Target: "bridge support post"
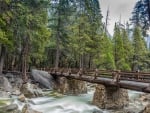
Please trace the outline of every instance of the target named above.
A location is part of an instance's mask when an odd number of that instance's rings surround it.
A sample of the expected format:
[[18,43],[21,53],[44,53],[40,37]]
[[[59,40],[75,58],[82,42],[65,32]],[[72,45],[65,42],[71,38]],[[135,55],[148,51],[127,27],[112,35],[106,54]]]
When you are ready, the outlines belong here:
[[57,82],[58,81],[57,85],[55,89],[59,92],[63,94],[67,94],[76,95],[84,93],[87,93],[87,86],[86,82],[78,80],[73,79],[69,79],[62,77],[60,78],[58,78]]
[[99,108],[114,109],[118,109],[122,108],[127,105],[128,105],[128,99],[129,101],[127,90],[116,87],[108,86],[101,85],[97,85],[96,88],[93,99],[93,104],[99,107]]

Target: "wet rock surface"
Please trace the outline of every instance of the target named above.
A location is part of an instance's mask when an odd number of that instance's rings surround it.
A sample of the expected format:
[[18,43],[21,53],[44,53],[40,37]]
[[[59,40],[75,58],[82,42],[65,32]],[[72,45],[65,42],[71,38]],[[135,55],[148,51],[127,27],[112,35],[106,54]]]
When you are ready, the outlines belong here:
[[2,107],[0,107],[0,113],[20,113],[22,112],[18,110],[18,108],[17,104],[12,104]]
[[141,94],[139,98],[141,101],[149,101],[150,103],[150,94],[146,93],[147,94]]
[[43,96],[42,90],[39,88],[34,84],[29,83],[25,83],[24,85],[23,83],[20,89],[21,93],[24,94],[25,97],[29,98],[33,98]]
[[150,113],[150,103],[140,112],[141,113]]
[[4,91],[11,92],[12,92],[12,86],[8,79],[5,77],[3,76],[5,75],[1,76],[0,77],[0,89]]
[[26,98],[24,95],[25,94],[21,94],[18,98],[19,101],[24,102],[25,102]]
[[35,110],[34,110],[31,108],[26,104],[25,104],[22,110],[22,113],[43,113]]
[[11,94],[8,92],[4,91],[0,91],[0,97],[3,98],[7,98],[11,97]]
[[129,101],[128,94],[127,90],[119,88],[113,87],[106,87],[103,85],[97,85],[96,88],[96,90],[94,94],[93,101],[92,103],[100,108],[111,109],[121,109],[126,106],[127,106]]
[[35,110],[34,110],[31,108],[26,104],[24,106],[22,110],[23,111],[18,110],[18,105],[16,104],[12,104],[2,107],[0,107],[0,113],[43,113]]
[[34,69],[31,71],[31,76],[33,77],[34,81],[38,82],[40,85],[42,87],[50,89],[53,89],[55,82],[53,79],[53,78],[49,73],[45,71],[42,71]]

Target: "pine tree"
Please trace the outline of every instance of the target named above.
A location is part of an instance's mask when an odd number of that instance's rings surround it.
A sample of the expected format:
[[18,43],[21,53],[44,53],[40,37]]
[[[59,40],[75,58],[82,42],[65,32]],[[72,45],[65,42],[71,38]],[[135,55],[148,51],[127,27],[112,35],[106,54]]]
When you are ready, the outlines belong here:
[[129,70],[130,68],[126,61],[125,60],[125,51],[123,45],[123,40],[120,27],[119,24],[116,23],[115,26],[114,30],[113,43],[113,51],[115,62],[116,69],[125,70]]
[[133,54],[133,48],[132,43],[128,36],[128,34],[126,30],[127,29],[122,29],[122,35],[121,33],[123,41],[123,46],[125,58],[125,62],[128,63],[126,65],[128,66],[128,70],[131,70],[131,61]]
[[97,68],[102,69],[106,69],[108,70],[115,69],[115,65],[113,53],[113,47],[111,39],[104,33],[100,38],[99,45],[100,45],[98,49],[100,51],[97,51],[97,54],[95,56],[94,63],[96,64]]
[[52,36],[51,36],[53,40],[51,41],[54,41],[56,50],[55,61],[55,67],[58,68],[60,63],[60,56],[62,55],[63,49],[68,41],[68,34],[67,27],[70,23],[69,18],[72,17],[72,12],[74,15],[75,7],[74,2],[69,0],[51,0],[51,4],[49,5],[51,5],[49,9],[50,16],[49,17],[49,27],[52,31]]
[[134,47],[133,52],[132,66],[132,70],[142,70],[146,67],[144,67],[144,62],[143,62],[145,59],[147,55],[147,49],[145,44],[144,39],[142,36],[141,32],[140,27],[136,26],[134,29],[133,36],[133,49]]
[[150,28],[149,25],[150,27],[150,0],[141,0],[137,2],[132,13],[132,16],[131,20],[134,25],[137,25],[142,27],[143,36],[144,35],[146,35],[146,31]]

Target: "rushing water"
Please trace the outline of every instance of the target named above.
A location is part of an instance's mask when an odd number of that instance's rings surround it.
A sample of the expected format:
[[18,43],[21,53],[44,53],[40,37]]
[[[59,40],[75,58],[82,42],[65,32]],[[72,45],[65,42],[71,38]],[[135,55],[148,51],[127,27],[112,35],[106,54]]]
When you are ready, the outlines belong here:
[[55,94],[55,98],[54,96],[50,97],[44,97],[32,99],[30,101],[30,106],[34,109],[35,109],[44,113],[92,113],[94,112],[99,113],[103,113],[102,110],[101,110],[97,107],[90,104],[93,94],[94,93],[88,92],[90,93],[78,96],[64,96],[66,95],[59,97],[58,98]]
[[[95,106],[91,104],[93,96],[93,92],[95,91],[91,91],[86,94],[84,94],[76,96],[70,96],[62,95],[57,93],[51,92],[49,92],[49,96],[45,97],[34,98],[32,99],[27,99],[27,101],[26,101],[32,109],[34,109],[43,113],[112,113],[112,111],[104,110],[102,110]],[[129,104],[130,104],[131,109],[140,108],[142,108],[141,102],[140,104],[139,101],[135,101],[141,93],[140,92],[130,91],[129,92],[129,96],[130,100],[131,100]],[[15,103],[19,105],[19,109],[21,110],[25,103],[23,103],[17,100],[17,97],[13,97],[13,103]],[[6,104],[10,104],[12,101],[12,99],[3,99]]]

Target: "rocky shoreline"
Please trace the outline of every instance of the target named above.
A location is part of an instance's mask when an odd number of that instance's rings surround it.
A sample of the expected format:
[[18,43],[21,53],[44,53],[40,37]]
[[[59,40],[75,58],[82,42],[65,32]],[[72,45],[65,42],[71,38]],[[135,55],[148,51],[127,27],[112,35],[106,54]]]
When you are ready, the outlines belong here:
[[30,99],[31,98],[42,97],[46,96],[43,91],[44,90],[55,90],[63,94],[75,94],[75,95],[88,92],[87,91],[86,84],[87,83],[76,80],[68,80],[65,78],[58,79],[60,80],[56,82],[53,77],[48,74],[48,72],[36,70],[32,70],[30,79],[29,79],[27,83],[23,83],[23,81],[21,78],[21,76],[15,75],[10,74],[12,73],[8,73],[4,75],[0,75],[0,97],[3,98],[10,98],[13,96],[17,96],[17,100],[24,103],[25,104],[22,110],[18,110],[18,106],[17,104],[3,105],[1,106],[0,104],[0,113],[42,113],[37,111],[36,111],[31,108],[28,105],[26,101],[26,98]]

